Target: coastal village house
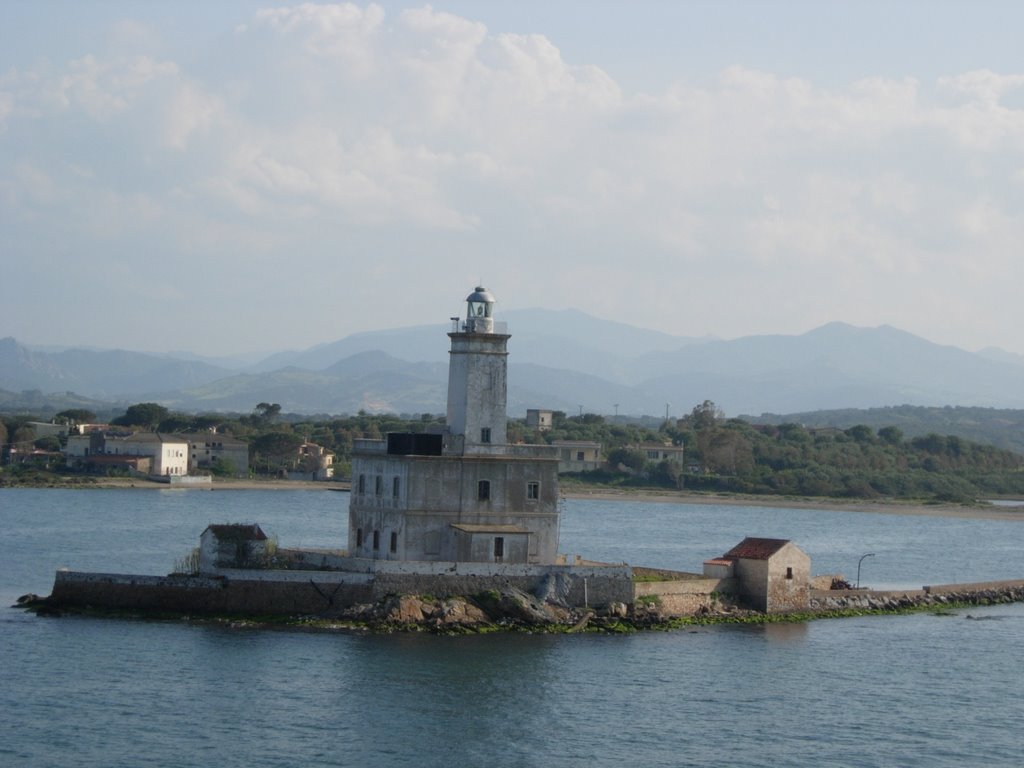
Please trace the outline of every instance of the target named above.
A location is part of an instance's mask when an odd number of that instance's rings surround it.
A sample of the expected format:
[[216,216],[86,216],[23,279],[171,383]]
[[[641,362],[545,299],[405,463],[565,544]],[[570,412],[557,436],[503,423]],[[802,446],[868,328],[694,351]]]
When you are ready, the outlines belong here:
[[558,450],[559,460],[559,473],[590,471],[599,469],[602,463],[601,452],[601,443],[589,441],[556,440],[551,444]]
[[69,435],[65,453],[67,466],[95,471],[110,468],[126,469],[156,477],[179,477],[188,475],[188,442],[183,438],[155,433],[142,432],[126,434],[95,432],[84,435]]
[[553,428],[553,411],[542,409],[528,409],[526,415],[526,426],[541,431],[547,431]]
[[355,557],[395,560],[554,564],[559,530],[557,450],[548,446],[507,444],[507,329],[493,319],[494,296],[480,286],[468,297],[466,319],[452,318],[446,428],[439,433],[390,433],[385,440],[356,440],[353,447],[348,553]]
[[684,451],[684,447],[669,444],[655,443],[643,443],[635,446],[635,449],[643,453],[647,461],[657,463],[663,461],[667,461],[681,467],[685,465]]
[[295,480],[329,480],[333,478],[334,470],[333,465],[334,455],[322,446],[306,441],[297,448],[296,464],[294,469],[288,471],[288,478]]
[[188,443],[188,466],[190,471],[215,469],[218,465],[228,468],[230,473],[235,476],[247,476],[249,466],[249,443],[233,437],[209,432],[199,432],[176,435]]

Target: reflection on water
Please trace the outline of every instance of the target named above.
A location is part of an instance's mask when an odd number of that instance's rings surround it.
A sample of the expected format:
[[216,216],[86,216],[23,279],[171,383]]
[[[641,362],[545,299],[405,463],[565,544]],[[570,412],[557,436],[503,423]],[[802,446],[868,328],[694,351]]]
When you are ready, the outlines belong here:
[[809,625],[806,623],[772,623],[761,625],[761,628],[766,638],[773,643],[782,644],[801,644],[808,638]]

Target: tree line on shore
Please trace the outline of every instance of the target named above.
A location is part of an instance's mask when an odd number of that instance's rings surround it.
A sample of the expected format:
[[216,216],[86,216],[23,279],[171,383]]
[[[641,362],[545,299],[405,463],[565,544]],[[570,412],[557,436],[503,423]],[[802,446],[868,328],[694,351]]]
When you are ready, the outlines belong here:
[[[588,412],[573,416],[555,411],[551,429],[541,431],[528,427],[523,419],[508,422],[509,442],[550,443],[560,440],[600,442],[606,463],[599,469],[572,475],[570,482],[616,486],[641,486],[725,492],[847,498],[893,497],[946,501],[969,501],[988,495],[1024,494],[1024,457],[1016,453],[951,435],[930,434],[907,438],[897,426],[872,427],[861,424],[845,428],[808,428],[796,423],[762,424],[727,417],[710,401],[703,402],[684,417],[654,425],[625,417],[610,418]],[[278,404],[260,403],[250,414],[177,414],[154,402],[129,406],[124,415],[112,420],[113,425],[170,433],[214,431],[248,442],[251,472],[276,474],[303,441],[319,444],[335,455],[336,476],[347,477],[353,442],[360,438],[380,439],[390,432],[421,432],[443,429],[443,415],[402,416],[361,412],[355,415],[311,417],[283,414]],[[10,445],[29,441],[42,449],[59,450],[57,437],[34,439],[29,416],[4,416],[0,418],[0,442]],[[652,443],[683,445],[685,460],[650,462],[640,446]],[[57,414],[52,420],[87,423],[95,416],[86,410],[74,409]]]

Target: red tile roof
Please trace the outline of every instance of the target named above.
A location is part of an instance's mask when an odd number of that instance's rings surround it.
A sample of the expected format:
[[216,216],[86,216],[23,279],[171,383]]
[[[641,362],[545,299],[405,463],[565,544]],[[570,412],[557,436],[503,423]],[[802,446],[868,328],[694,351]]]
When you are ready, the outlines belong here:
[[791,541],[779,539],[748,537],[722,556],[723,559],[734,560],[742,559],[759,560],[767,560]]

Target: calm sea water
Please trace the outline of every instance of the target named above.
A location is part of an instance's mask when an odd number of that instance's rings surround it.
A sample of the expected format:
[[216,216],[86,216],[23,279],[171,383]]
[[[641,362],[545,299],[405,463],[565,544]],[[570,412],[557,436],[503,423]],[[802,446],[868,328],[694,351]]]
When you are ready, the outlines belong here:
[[[957,612],[955,616],[866,617],[781,626],[708,628],[617,637],[501,635],[476,637],[366,636],[223,628],[168,622],[41,618],[0,608],[0,766],[478,766],[681,765],[878,766],[1018,766],[1024,763],[1020,655],[1024,642],[1024,607],[1016,605]],[[866,553],[861,582],[874,587],[1024,577],[1021,554],[1024,520],[999,522],[802,510],[569,500],[565,505],[561,550],[594,558],[692,570],[749,534],[793,538],[811,555],[814,572],[855,574],[857,560]],[[0,490],[0,522],[6,538],[0,565],[0,601],[9,606],[22,592],[48,593],[55,568],[163,574],[192,547],[208,522],[258,521],[285,545],[338,546],[344,537],[347,494],[322,491]]]

